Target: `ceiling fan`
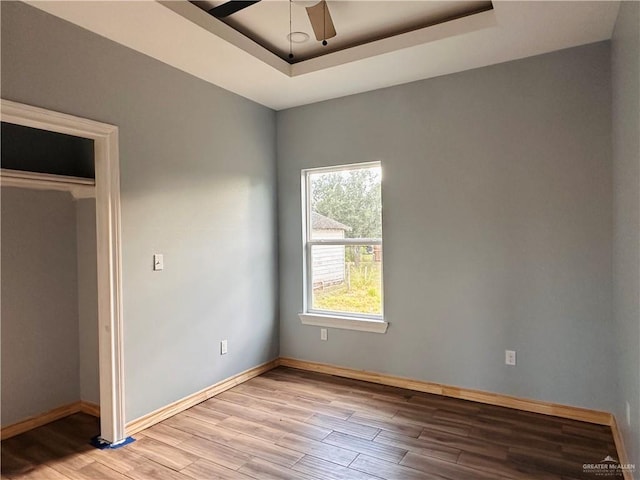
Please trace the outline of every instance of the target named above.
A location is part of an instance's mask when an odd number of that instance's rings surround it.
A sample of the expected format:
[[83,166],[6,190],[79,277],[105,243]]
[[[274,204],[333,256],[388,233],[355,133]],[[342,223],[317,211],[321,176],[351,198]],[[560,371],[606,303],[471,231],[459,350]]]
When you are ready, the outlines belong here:
[[[315,1],[315,2],[293,0],[293,4],[300,4],[305,7],[316,38],[316,39],[326,45],[326,40],[336,36],[336,32],[326,0]],[[217,18],[224,18],[238,12],[259,2],[261,0],[232,0],[207,10],[210,14]]]

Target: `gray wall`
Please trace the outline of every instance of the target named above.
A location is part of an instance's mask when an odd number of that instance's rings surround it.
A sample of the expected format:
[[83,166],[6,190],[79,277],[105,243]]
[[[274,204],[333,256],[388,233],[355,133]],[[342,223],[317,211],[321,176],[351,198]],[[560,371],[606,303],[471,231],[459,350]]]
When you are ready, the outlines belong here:
[[[274,112],[24,4],[2,1],[2,97],[113,124],[119,126],[122,209],[123,284],[126,418],[127,422],[234,374],[278,356],[276,211],[275,206],[275,129]],[[152,272],[152,254],[164,253],[165,271]],[[219,356],[219,341],[228,338],[229,354]]]
[[[619,395],[614,410],[619,425],[622,429],[630,460],[640,467],[640,266],[640,80],[640,2],[622,2],[612,40],[613,126],[614,204],[614,314],[617,337],[616,353]],[[625,402],[629,402],[631,409],[631,426],[626,423]]]
[[76,217],[75,206],[70,195],[63,192],[48,192],[2,187],[1,191],[1,318],[1,383],[2,425],[7,426],[28,417],[79,400],[78,312],[76,256]]
[[[578,406],[610,410],[614,402],[611,320],[611,230],[612,216],[609,43],[601,43],[283,111],[277,113],[281,302],[281,355]],[[319,328],[302,326],[297,315],[302,309],[302,253],[300,199],[300,169],[373,160],[382,161],[385,318],[392,323],[386,335],[332,329],[328,342],[321,342]],[[518,366],[504,366],[504,349],[517,350]]]
[[[290,110],[277,114],[278,180],[280,187],[280,352],[285,355],[545,400],[609,410],[616,404],[613,373],[611,254],[612,195],[609,56],[608,44],[597,44]],[[226,377],[278,356],[278,329],[274,162],[276,148],[273,112],[23,4],[2,1],[2,97],[115,124],[120,127],[125,341],[126,417],[131,420]],[[381,159],[384,170],[385,311],[391,326],[386,335],[331,330],[329,342],[320,342],[318,329],[301,326],[297,316],[302,304],[302,282],[299,174],[301,168]],[[518,350],[518,367],[505,367],[503,360],[505,348]],[[151,272],[152,253],[165,254],[165,272]],[[229,339],[229,355],[218,356],[220,339]]]
[[79,381],[80,399],[97,404],[100,404],[99,387],[98,321],[97,276],[96,206],[94,199],[84,199],[76,201],[77,268],[78,288],[78,324],[79,346]]

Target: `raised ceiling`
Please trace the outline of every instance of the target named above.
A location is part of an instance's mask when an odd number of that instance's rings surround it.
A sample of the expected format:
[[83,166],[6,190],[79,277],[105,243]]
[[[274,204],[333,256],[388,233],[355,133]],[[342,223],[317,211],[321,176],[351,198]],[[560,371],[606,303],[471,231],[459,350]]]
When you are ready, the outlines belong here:
[[[316,39],[305,7],[315,2],[308,2],[273,0],[263,0],[257,3],[218,20],[228,25],[289,63],[295,63],[349,48],[373,42],[493,9],[491,1],[482,0],[446,1],[374,1],[368,0],[328,1],[326,5],[337,33],[335,37],[329,39],[326,46]],[[206,11],[226,3],[227,0],[218,1],[208,0],[190,0],[193,4]],[[293,38],[302,40],[289,42],[290,27],[292,32],[299,33]]]
[[[493,1],[493,9],[291,64],[186,0],[158,1],[27,1],[36,7],[242,96],[277,110],[457,72],[609,39],[612,33],[619,6],[618,1],[537,1],[527,2]],[[334,3],[344,3],[338,0],[327,3],[333,14]],[[399,2],[382,0],[378,3],[395,4]],[[344,0],[346,4],[359,0]],[[414,3],[431,3],[421,0]]]

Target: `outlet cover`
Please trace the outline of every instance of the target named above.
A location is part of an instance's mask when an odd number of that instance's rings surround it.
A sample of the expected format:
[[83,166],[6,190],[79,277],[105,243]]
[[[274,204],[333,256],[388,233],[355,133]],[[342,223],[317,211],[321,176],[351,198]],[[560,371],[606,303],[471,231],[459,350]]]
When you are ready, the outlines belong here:
[[220,344],[220,354],[223,355],[227,354],[228,350],[228,344],[226,339],[224,340],[222,340]]
[[327,333],[327,329],[325,328],[321,328],[320,332],[321,334],[321,340],[323,341],[327,341],[328,338]]
[[516,364],[516,352],[511,350],[505,350],[505,363],[506,365],[515,366]]

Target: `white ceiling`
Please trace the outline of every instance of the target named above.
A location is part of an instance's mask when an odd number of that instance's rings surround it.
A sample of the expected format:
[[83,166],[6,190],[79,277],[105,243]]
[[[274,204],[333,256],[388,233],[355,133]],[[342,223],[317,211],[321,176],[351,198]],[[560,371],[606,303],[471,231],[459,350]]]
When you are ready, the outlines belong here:
[[34,6],[240,95],[277,110],[475,68],[580,45],[610,39],[619,6],[619,1],[543,1],[523,2],[495,1],[493,10],[325,55],[291,65],[259,45],[185,0],[164,1],[28,1]]

